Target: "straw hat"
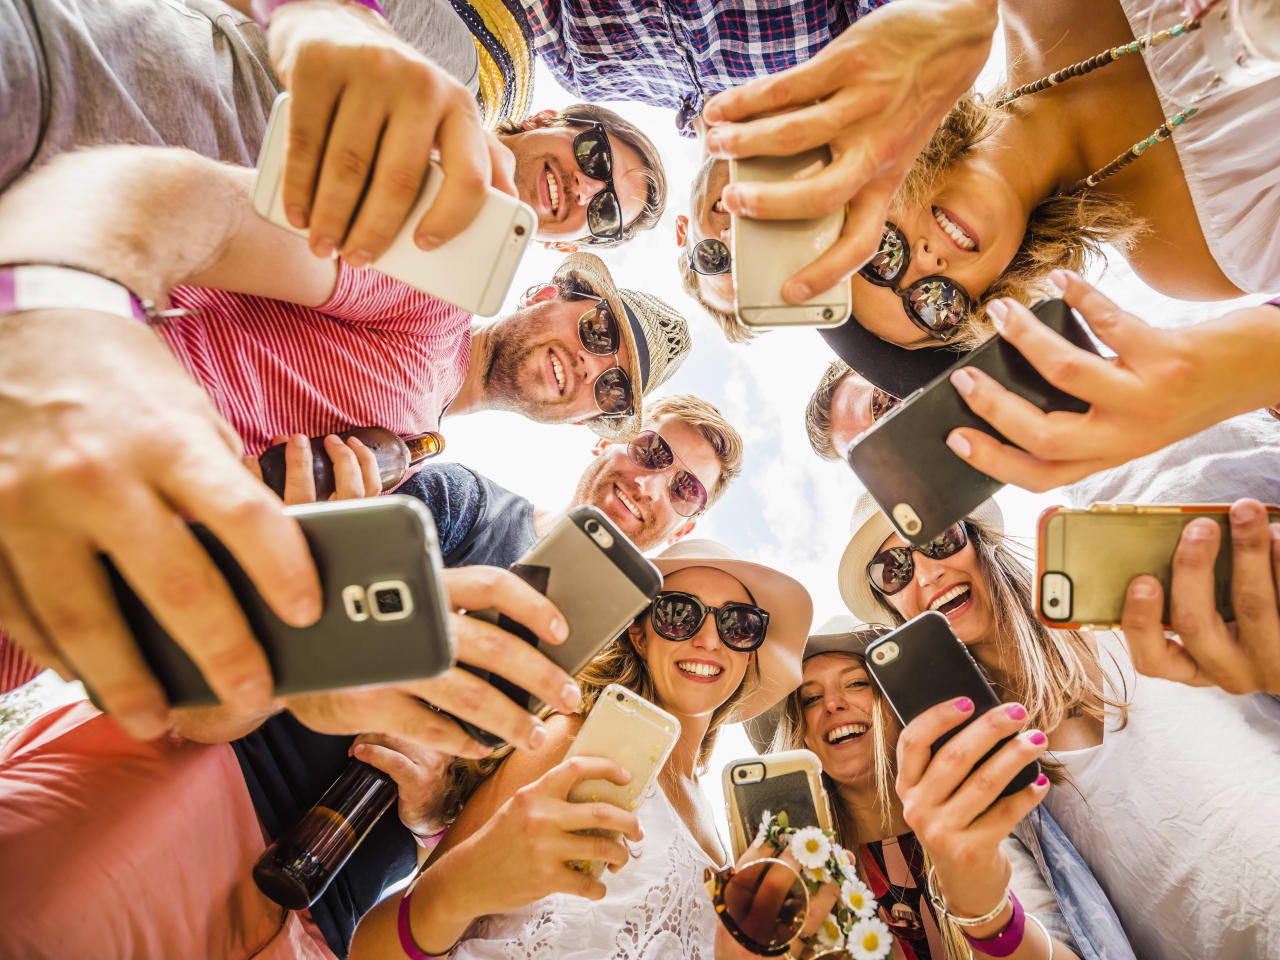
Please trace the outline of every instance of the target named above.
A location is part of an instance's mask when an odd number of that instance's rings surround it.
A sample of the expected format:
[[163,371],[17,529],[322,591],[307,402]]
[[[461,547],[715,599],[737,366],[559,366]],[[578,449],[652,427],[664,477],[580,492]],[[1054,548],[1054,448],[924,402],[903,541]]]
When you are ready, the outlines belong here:
[[[869,493],[863,493],[855,504],[851,525],[852,535],[839,563],[838,584],[842,598],[850,611],[867,624],[892,624],[890,616],[881,606],[866,574],[867,565],[879,550],[880,546],[894,531],[892,523]],[[993,499],[988,499],[969,515],[970,519],[1003,533],[1003,514]]]
[[807,590],[794,578],[764,565],[740,559],[727,547],[712,540],[695,539],[678,542],[651,560],[665,578],[680,570],[693,567],[710,567],[727,573],[745,586],[758,606],[770,613],[765,642],[756,650],[759,679],[730,714],[729,722],[741,722],[761,714],[780,701],[801,682],[801,655],[812,620],[813,606]]
[[629,440],[639,432],[642,421],[642,398],[670,378],[683,361],[691,346],[688,324],[680,313],[660,299],[642,291],[617,288],[604,262],[592,253],[579,252],[569,255],[553,275],[556,281],[574,279],[584,283],[606,301],[617,318],[629,361],[628,367],[633,385],[640,385],[633,415],[622,418],[593,417],[586,423],[597,435],[612,441]]

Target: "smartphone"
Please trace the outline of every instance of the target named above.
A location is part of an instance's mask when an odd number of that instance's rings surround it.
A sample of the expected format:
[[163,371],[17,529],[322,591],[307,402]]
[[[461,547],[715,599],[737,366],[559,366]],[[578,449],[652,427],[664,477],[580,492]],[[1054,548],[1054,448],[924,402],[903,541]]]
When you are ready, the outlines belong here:
[[[840,236],[846,214],[842,206],[828,215],[814,219],[768,220],[731,216],[731,241],[736,313],[750,327],[777,327],[796,326],[835,327],[847,320],[851,312],[850,287],[847,280],[796,305],[783,301],[781,291],[786,280],[827,251]],[[824,146],[786,157],[760,157],[730,160],[730,181],[772,183],[794,180],[820,169],[831,161],[829,149]]]
[[[374,498],[312,503],[283,508],[298,521],[313,556],[323,590],[323,611],[317,623],[301,628],[288,625],[276,616],[228,549],[207,529],[197,524],[190,527],[225,578],[268,658],[277,696],[429,678],[445,672],[454,662],[454,641],[448,622],[439,546],[432,516],[420,502],[408,496],[390,495]],[[160,683],[172,707],[213,705],[219,701],[192,660],[156,619],[108,558],[103,557],[116,601],[137,642],[143,658]]]
[[790,826],[797,829],[815,825],[825,830],[832,829],[832,817],[827,796],[821,781],[822,768],[818,757],[809,750],[799,749],[735,760],[725,765],[722,772],[722,787],[735,862],[753,842],[766,811],[776,814],[785,810]]
[[[589,505],[576,507],[509,569],[553,602],[565,618],[570,633],[560,645],[542,644],[535,634],[509,618],[490,609],[470,613],[524,639],[571,675],[576,675],[649,605],[663,583],[660,572],[600,510]],[[523,708],[535,714],[544,707],[542,701],[505,678],[467,663],[460,666],[486,680]],[[494,748],[504,744],[501,738],[469,722],[455,718],[472,738]]]
[[[956,427],[974,427],[1006,443],[1007,439],[971,411],[949,381],[951,373],[966,366],[980,369],[1011,391],[1045,411],[1085,412],[1089,405],[1049,384],[1012,345],[997,335],[964,356],[928,384],[907,397],[863,435],[849,448],[848,463],[905,540],[921,546],[961,520],[1005,485],[975,469],[954,454],[945,444],[946,436]],[[1098,353],[1083,324],[1063,300],[1045,300],[1031,309],[1046,326],[1080,348]]]
[[[653,787],[680,734],[680,723],[676,718],[649,701],[619,684],[610,684],[600,695],[566,755],[566,759],[575,756],[603,757],[614,760],[632,775],[625,787],[603,779],[585,780],[576,785],[567,796],[570,802],[602,801],[633,812]],[[599,876],[604,866],[602,861],[569,861],[571,868]],[[579,832],[590,835],[617,836],[613,831],[584,830]]]
[[[903,727],[922,713],[943,702],[967,695],[975,705],[974,712],[967,720],[935,741],[931,748],[933,755],[948,741],[984,713],[1001,703],[966,646],[955,636],[945,615],[935,611],[926,611],[871,644],[866,651],[866,668]],[[1030,784],[1039,776],[1040,766],[1036,760],[1021,769],[1001,793],[1001,797],[1013,794]],[[974,765],[975,770],[1017,734],[1013,734],[1001,740]]]
[[[1088,509],[1050,507],[1039,516],[1037,544],[1037,610],[1041,621],[1052,627],[1066,629],[1118,629],[1129,585],[1136,576],[1149,573],[1163,584],[1165,601],[1162,623],[1169,629],[1172,558],[1186,524],[1200,516],[1214,520],[1221,527],[1221,540],[1214,568],[1214,592],[1216,609],[1226,622],[1235,620],[1231,599],[1232,552],[1228,505],[1163,505],[1095,504]],[[1280,523],[1280,506],[1268,505],[1269,523]]]
[[[461,233],[432,251],[423,251],[413,241],[414,230],[444,184],[444,171],[432,160],[420,195],[389,249],[370,266],[419,290],[480,316],[492,316],[501,309],[518,265],[537,228],[537,216],[529,205],[487,186],[484,203],[474,219]],[[284,91],[275,99],[258,162],[258,174],[252,193],[252,206],[262,218],[304,237],[309,231],[293,227],[285,217],[282,199],[285,155],[290,109],[290,95]]]

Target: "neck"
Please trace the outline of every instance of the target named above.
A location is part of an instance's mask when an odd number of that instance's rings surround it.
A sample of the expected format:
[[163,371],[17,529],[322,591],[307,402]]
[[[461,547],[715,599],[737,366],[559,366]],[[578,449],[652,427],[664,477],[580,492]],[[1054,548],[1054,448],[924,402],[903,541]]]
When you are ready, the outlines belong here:
[[490,327],[472,323],[471,338],[468,366],[462,385],[448,408],[449,415],[457,415],[478,412],[492,406],[488,400],[484,380],[489,367],[492,354]]
[[678,716],[681,727],[680,737],[676,744],[666,765],[666,770],[675,777],[687,780],[695,779],[697,763],[703,742],[710,725],[711,714],[705,714],[696,716]]
[[[1067,191],[1091,172],[1076,146],[1076,138],[1066,135],[1065,122],[1055,100],[1036,101],[1046,94],[1039,94],[1015,102],[1004,110],[993,133],[974,148],[975,154],[987,157],[1000,168],[1019,199],[1027,216],[1044,199],[1054,194]],[[1034,162],[1028,162],[1027,157],[1035,157]]]
[[575,504],[571,503],[562,509],[554,512],[535,507],[533,520],[536,532],[539,538],[546,536],[554,526],[566,517]]
[[854,821],[855,835],[859,843],[895,837],[911,831],[903,818],[901,802],[894,790],[889,791],[889,807],[887,822],[871,774],[867,773],[855,781],[837,784],[837,799],[845,812]]

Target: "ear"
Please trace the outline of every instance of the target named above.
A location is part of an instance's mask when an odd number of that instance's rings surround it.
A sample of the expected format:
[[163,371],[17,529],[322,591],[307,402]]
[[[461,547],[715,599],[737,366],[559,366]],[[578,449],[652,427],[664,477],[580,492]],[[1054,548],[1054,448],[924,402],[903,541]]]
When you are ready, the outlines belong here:
[[568,254],[576,253],[579,249],[578,244],[556,241],[543,241],[544,248],[550,251]]
[[638,619],[632,621],[627,630],[628,637],[632,645],[643,658],[645,652],[645,631]]
[[668,545],[672,545],[692,532],[696,525],[696,521],[691,519],[675,531],[669,536],[667,541]]
[[532,288],[528,291],[521,301],[522,306],[530,306],[534,304],[554,300],[559,294],[559,290],[553,283],[545,283]]
[[680,247],[686,246],[687,241],[689,220],[687,216],[683,215],[677,215],[675,223],[677,245]]
[[526,131],[545,127],[549,125],[551,121],[555,119],[556,111],[549,109],[545,109],[525,117],[522,122],[522,126]]
[[592,456],[597,457],[605,453],[612,442],[602,437],[596,441],[592,448]]

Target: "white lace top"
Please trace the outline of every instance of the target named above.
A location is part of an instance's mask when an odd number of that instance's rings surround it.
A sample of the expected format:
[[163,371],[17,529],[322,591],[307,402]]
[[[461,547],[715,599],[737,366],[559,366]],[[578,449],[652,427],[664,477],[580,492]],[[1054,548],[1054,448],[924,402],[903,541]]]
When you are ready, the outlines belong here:
[[682,960],[712,960],[717,919],[702,879],[705,867],[714,865],[682,821],[660,788],[637,809],[645,840],[631,847],[633,855],[619,872],[601,874],[608,891],[604,900],[594,901],[565,894],[553,894],[512,913],[482,919],[451,956],[468,960]]

